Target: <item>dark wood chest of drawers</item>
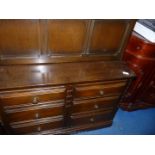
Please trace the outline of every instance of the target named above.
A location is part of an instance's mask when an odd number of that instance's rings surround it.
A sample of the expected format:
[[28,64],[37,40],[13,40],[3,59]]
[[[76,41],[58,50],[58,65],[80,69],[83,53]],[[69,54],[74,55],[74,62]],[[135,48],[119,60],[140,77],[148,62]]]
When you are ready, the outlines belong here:
[[0,26],[1,39],[0,47],[1,51],[0,72],[0,106],[2,121],[7,134],[66,134],[83,130],[89,130],[95,128],[110,126],[117,109],[119,103],[122,97],[129,85],[132,79],[136,75],[120,59],[135,21],[130,20],[12,20],[0,20]]
[[130,68],[136,73],[137,77],[133,82],[125,96],[121,104],[121,107],[126,110],[130,111],[145,108],[151,107],[155,107],[155,43],[152,43],[148,41],[142,37],[138,34],[134,32],[131,37],[126,50],[123,58],[127,63]]

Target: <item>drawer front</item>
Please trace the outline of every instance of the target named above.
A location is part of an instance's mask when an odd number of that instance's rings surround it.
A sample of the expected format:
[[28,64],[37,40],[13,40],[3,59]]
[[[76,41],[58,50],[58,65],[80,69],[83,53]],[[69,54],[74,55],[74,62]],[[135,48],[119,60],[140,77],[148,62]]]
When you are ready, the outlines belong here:
[[116,103],[119,98],[119,96],[111,96],[113,97],[108,97],[100,98],[92,99],[80,100],[74,101],[72,112],[74,113],[78,113],[86,111],[100,110],[107,109],[111,108],[112,110],[115,106],[116,108]]
[[62,128],[64,125],[64,121],[62,117],[61,119],[53,121],[48,122],[48,120],[46,124],[46,121],[45,121],[38,123],[29,123],[17,125],[13,125],[12,128],[13,132],[16,134],[28,134],[40,132],[48,130]]
[[76,86],[75,91],[75,98],[87,98],[100,97],[112,95],[117,95],[121,94],[121,93],[124,89],[126,85],[126,81],[122,81],[120,82],[103,83],[98,83],[90,85],[82,85]]
[[63,107],[64,103],[61,103],[57,104],[50,104],[38,106],[31,106],[22,108],[14,109],[9,109],[5,110],[7,117],[10,122],[15,122],[29,120],[36,120],[41,118],[54,116],[63,115],[63,111],[64,111]]
[[85,115],[74,115],[70,118],[72,118],[72,126],[76,126],[90,124],[94,124],[95,126],[95,123],[104,122],[112,120],[113,116],[112,110],[108,110],[110,111],[105,111],[99,112],[95,114],[94,113],[90,113]]
[[40,102],[45,102],[55,100],[59,100],[64,99],[65,95],[65,88],[63,87],[61,88],[53,88],[37,90],[33,90],[25,92],[8,93],[7,94],[1,95],[0,99],[1,99],[2,104],[5,106],[9,106],[25,104],[33,104],[31,105],[42,103]]
[[133,34],[131,37],[127,47],[127,50],[132,51],[130,52],[136,55],[139,55],[144,57],[155,58],[155,51],[154,53],[155,49],[155,45],[148,42],[143,38],[139,35],[137,35]]

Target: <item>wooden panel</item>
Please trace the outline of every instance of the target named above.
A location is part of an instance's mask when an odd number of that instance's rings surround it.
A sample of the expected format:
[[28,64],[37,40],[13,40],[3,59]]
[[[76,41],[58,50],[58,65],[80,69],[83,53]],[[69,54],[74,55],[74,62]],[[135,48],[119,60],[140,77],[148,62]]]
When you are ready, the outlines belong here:
[[102,83],[98,83],[90,85],[86,85],[80,86],[81,85],[77,86],[79,85],[76,86],[75,95],[76,98],[84,98],[91,97],[89,98],[100,97],[114,95],[120,95],[121,93],[124,89],[126,85],[126,82],[125,81],[119,82],[115,81],[111,83],[105,83],[107,84]]
[[83,52],[86,38],[87,27],[88,21],[86,20],[48,20],[48,51],[49,51],[56,54],[60,54],[71,53],[69,54]]
[[57,87],[51,87],[53,88],[48,88],[40,90],[34,90],[22,92],[18,91],[16,92],[3,94],[0,99],[2,104],[6,107],[16,105],[20,105],[24,104],[35,105],[42,104],[42,102],[52,101],[59,100],[63,100],[65,96],[65,88]]
[[123,36],[125,35],[125,31],[127,27],[127,22],[123,20],[96,20],[94,24],[94,28],[92,34],[90,48],[90,52],[93,53],[106,54],[110,54],[108,55],[114,54],[119,51],[119,49],[123,40]]
[[64,103],[57,103],[53,104],[46,104],[38,106],[34,105],[36,106],[30,106],[18,108],[7,109],[5,110],[6,116],[9,120],[11,122],[16,122],[28,120],[34,120],[32,119],[36,120],[40,118],[49,117],[54,116],[63,115],[64,109],[63,110]]
[[33,56],[39,56],[41,52],[40,50],[39,29],[39,20],[0,20],[0,52],[2,57],[14,57]]

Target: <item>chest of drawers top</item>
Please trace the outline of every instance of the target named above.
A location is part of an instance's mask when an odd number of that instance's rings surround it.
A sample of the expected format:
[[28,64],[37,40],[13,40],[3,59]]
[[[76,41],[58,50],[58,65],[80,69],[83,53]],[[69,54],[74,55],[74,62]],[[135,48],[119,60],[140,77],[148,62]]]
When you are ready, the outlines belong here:
[[0,80],[0,90],[5,90],[16,89],[27,88],[38,87],[47,86],[64,85],[77,83],[94,82],[112,80],[117,80],[128,79],[134,76],[134,73],[122,62],[114,62],[114,60],[111,64],[111,62],[94,62],[72,63],[52,64],[42,65],[36,65],[6,66],[1,66],[0,69],[0,75],[1,73]]

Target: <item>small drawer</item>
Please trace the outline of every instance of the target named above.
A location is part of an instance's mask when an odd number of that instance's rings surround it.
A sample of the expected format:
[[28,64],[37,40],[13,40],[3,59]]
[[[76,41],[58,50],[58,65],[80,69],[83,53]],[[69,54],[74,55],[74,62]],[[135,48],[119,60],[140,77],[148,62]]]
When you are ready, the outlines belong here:
[[72,112],[74,113],[78,113],[88,111],[101,110],[109,108],[114,109],[112,108],[116,107],[116,103],[119,98],[119,96],[113,96],[111,97],[98,98],[92,99],[80,100],[74,101]]
[[59,100],[64,99],[65,95],[65,88],[63,87],[52,87],[50,88],[42,88],[33,90],[25,91],[19,91],[11,93],[1,94],[0,98],[1,102],[4,106],[9,106],[25,104],[30,104],[34,105],[38,104],[42,102],[52,101],[55,100]]
[[36,106],[29,106],[22,108],[13,109],[9,109],[5,110],[7,117],[10,122],[16,122],[28,120],[36,120],[41,118],[54,116],[63,115],[63,111],[64,111],[63,107],[64,103],[59,103],[55,104],[46,104],[38,106],[34,105]]
[[92,113],[85,115],[73,115],[71,116],[72,122],[72,126],[77,126],[89,124],[93,124],[106,121],[111,121],[113,117],[113,115],[112,111],[103,111],[105,112],[101,112],[95,113],[97,114]]
[[143,38],[142,38],[138,35],[132,35],[129,42],[127,47],[127,51],[134,54],[139,55],[142,57],[144,57],[155,58],[155,54],[154,49],[155,51],[155,45],[147,41]]
[[60,118],[56,120],[51,121],[53,120],[48,121],[48,120],[43,121],[43,120],[39,122],[36,121],[35,123],[28,123],[16,125],[12,125],[12,129],[15,134],[30,134],[44,131],[49,130],[61,128],[64,126],[64,119],[62,118]]
[[120,95],[121,93],[124,89],[126,85],[126,81],[117,82],[115,81],[116,82],[100,83],[96,83],[89,85],[77,85],[75,89],[75,98],[91,98],[107,96],[116,95]]

